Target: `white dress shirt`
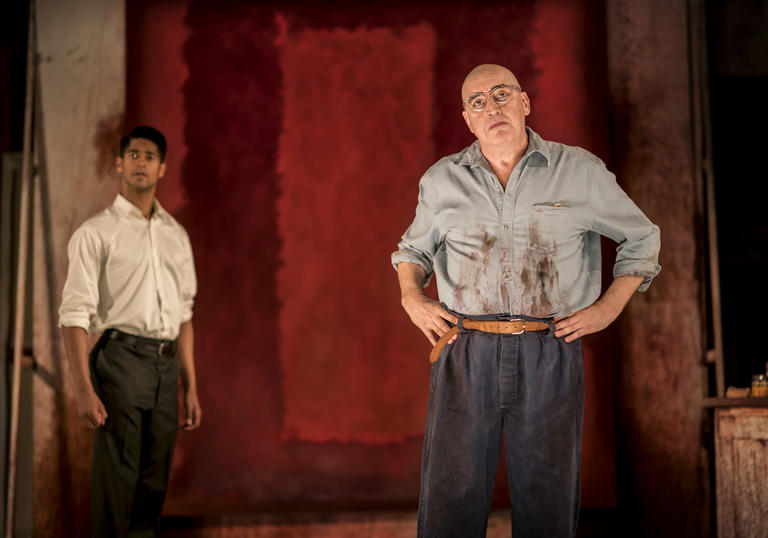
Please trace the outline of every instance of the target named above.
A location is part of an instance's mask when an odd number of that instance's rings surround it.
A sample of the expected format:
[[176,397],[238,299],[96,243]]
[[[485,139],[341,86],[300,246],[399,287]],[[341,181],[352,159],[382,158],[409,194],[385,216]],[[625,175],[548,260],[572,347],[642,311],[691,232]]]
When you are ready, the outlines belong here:
[[113,205],[84,222],[74,233],[68,245],[69,268],[59,311],[59,325],[66,327],[76,326],[99,332],[112,327],[133,335],[174,340],[178,335],[180,325],[192,318],[192,308],[197,285],[192,252],[188,236],[183,227],[155,200],[151,218],[145,219],[139,209],[118,193]]

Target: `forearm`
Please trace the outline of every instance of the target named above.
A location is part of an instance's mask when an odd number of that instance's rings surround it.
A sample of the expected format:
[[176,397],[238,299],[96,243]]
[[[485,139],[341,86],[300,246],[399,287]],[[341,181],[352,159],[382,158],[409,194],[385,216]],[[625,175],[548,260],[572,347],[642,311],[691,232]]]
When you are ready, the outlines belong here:
[[400,262],[397,267],[397,271],[401,294],[401,298],[404,299],[415,294],[420,295],[424,295],[423,288],[426,277],[426,273],[420,265],[408,262]]
[[602,296],[597,302],[608,309],[613,315],[614,319],[619,315],[635,292],[643,281],[644,277],[630,276],[617,276]]
[[194,331],[192,319],[181,325],[177,342],[177,354],[180,370],[180,374],[185,392],[197,392],[195,367],[194,364]]
[[604,294],[595,303],[564,318],[558,318],[555,323],[556,329],[555,336],[564,337],[566,342],[570,342],[582,336],[602,330],[615,320],[621,312],[633,294],[643,281],[644,277],[628,276],[620,276],[615,278]]
[[442,308],[438,302],[426,296],[423,290],[423,286],[426,279],[426,272],[420,265],[408,262],[400,262],[398,266],[398,278],[401,290],[401,303],[414,324],[419,327],[432,344],[436,344],[437,340],[450,328],[446,322],[455,323],[459,320],[455,315]]
[[88,362],[87,337],[86,331],[80,327],[62,327],[61,331],[63,337],[66,355],[71,369],[76,388],[79,392],[93,390]]

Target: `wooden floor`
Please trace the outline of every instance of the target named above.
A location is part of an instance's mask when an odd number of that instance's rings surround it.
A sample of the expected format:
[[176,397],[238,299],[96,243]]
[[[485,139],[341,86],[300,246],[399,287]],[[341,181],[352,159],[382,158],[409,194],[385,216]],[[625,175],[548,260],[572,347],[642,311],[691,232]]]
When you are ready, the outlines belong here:
[[[199,518],[188,518],[175,517],[162,519],[160,538],[369,538],[414,538],[416,534],[416,512],[357,512],[310,514],[270,514],[222,516]],[[609,510],[582,511],[577,538],[604,538],[618,536],[614,511]],[[511,534],[508,510],[498,510],[490,514],[486,538],[509,538]]]

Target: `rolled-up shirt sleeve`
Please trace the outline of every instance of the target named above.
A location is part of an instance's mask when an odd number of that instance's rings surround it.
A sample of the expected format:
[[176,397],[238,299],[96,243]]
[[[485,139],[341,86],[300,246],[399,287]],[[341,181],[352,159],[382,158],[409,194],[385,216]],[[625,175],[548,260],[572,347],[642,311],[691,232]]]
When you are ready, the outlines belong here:
[[618,243],[616,258],[613,270],[614,278],[621,276],[632,276],[643,277],[643,281],[637,291],[647,291],[651,281],[661,270],[658,260],[660,245],[660,231],[658,226],[654,225],[618,185],[614,175],[607,170],[603,164],[599,162],[591,187],[590,200],[593,205],[595,214],[592,230],[610,238]]
[[102,254],[102,242],[97,233],[85,227],[80,227],[72,236],[68,244],[68,271],[62,294],[62,301],[59,311],[59,327],[80,327],[88,331],[92,320],[97,311],[99,296],[99,282]]
[[180,271],[181,275],[179,284],[180,300],[180,323],[182,324],[192,319],[194,300],[197,290],[197,282],[192,249],[187,233],[183,232],[184,249],[186,253],[186,259],[182,265]]
[[396,271],[399,263],[406,262],[416,264],[423,268],[426,274],[424,286],[428,285],[434,271],[433,266],[433,259],[438,247],[440,234],[435,212],[435,200],[428,183],[429,171],[422,179],[419,186],[418,202],[414,220],[403,235],[396,251],[391,254],[391,262]]

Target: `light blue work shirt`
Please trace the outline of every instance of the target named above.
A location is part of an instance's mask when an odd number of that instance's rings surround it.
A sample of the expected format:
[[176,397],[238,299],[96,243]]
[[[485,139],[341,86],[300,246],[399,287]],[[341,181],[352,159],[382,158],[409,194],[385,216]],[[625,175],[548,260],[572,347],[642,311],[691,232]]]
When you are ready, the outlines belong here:
[[436,273],[439,298],[450,310],[469,315],[508,313],[542,318],[565,316],[592,304],[601,293],[601,234],[619,243],[613,276],[631,275],[645,278],[638,290],[645,291],[659,271],[660,232],[618,185],[601,160],[583,149],[545,140],[528,127],[528,149],[514,169],[504,190],[494,174],[477,141],[459,153],[443,158],[430,168],[421,179],[415,218],[391,257],[392,265],[409,262],[421,265],[429,278]]

